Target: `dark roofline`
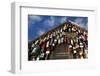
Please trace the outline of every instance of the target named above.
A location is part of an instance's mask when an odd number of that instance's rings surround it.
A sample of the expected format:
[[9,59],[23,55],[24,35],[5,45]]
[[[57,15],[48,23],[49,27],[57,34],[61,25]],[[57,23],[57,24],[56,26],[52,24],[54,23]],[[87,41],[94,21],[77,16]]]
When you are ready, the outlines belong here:
[[42,35],[35,39],[30,42],[27,42],[30,44],[42,37],[46,35],[48,33],[52,31],[53,32],[55,31],[53,30],[60,28],[64,26],[64,24],[66,24],[70,23],[76,26],[81,29],[86,31],[86,32],[88,31],[84,28],[80,26],[77,25],[79,24],[73,24],[72,21],[68,21],[64,23],[59,25],[60,26],[55,27],[47,32],[46,32]]

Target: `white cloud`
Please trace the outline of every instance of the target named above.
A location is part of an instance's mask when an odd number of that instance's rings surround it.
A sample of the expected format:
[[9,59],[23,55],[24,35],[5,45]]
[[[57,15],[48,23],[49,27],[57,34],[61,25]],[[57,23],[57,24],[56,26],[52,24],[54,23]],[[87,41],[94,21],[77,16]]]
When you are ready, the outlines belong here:
[[88,29],[88,21],[86,24],[86,29]]
[[40,30],[36,33],[40,36],[46,32],[44,30]]
[[42,17],[33,15],[28,17],[30,18],[30,23],[31,21],[33,25],[35,22],[40,22],[42,19]]
[[63,23],[67,21],[67,17],[62,17],[60,22]]
[[33,40],[28,40],[28,42],[31,42]]
[[83,21],[83,19],[81,18],[76,18],[75,21],[77,23],[79,23]]
[[86,24],[85,26],[85,23],[84,23],[82,18],[77,18],[75,19],[75,23],[76,23],[80,26],[85,28]]
[[51,16],[50,18],[44,21],[44,24],[50,26],[50,27],[55,25],[55,18]]

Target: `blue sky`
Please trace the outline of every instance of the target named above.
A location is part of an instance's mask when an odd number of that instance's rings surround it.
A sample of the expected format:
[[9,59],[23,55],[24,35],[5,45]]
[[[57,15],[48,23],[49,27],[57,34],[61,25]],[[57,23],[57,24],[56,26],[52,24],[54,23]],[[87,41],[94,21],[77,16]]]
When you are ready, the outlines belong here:
[[70,16],[51,16],[37,15],[28,15],[28,41],[31,41],[42,35],[44,33],[50,30],[55,27],[56,27],[65,22],[68,20],[70,20],[78,24],[80,24],[78,25],[87,29],[88,28],[87,24],[88,26],[88,18],[86,17]]

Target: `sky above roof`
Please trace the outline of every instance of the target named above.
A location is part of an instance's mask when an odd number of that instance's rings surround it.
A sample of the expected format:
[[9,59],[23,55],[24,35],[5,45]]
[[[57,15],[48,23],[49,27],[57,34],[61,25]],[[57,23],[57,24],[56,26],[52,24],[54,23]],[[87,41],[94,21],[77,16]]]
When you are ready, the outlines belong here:
[[37,15],[28,15],[28,40],[29,42],[35,39],[43,34],[48,31],[52,29],[53,28],[54,28],[67,21],[68,20],[70,20],[78,24],[80,25],[78,26],[84,27],[82,28],[88,29],[88,17],[84,17],[74,16],[51,16]]

